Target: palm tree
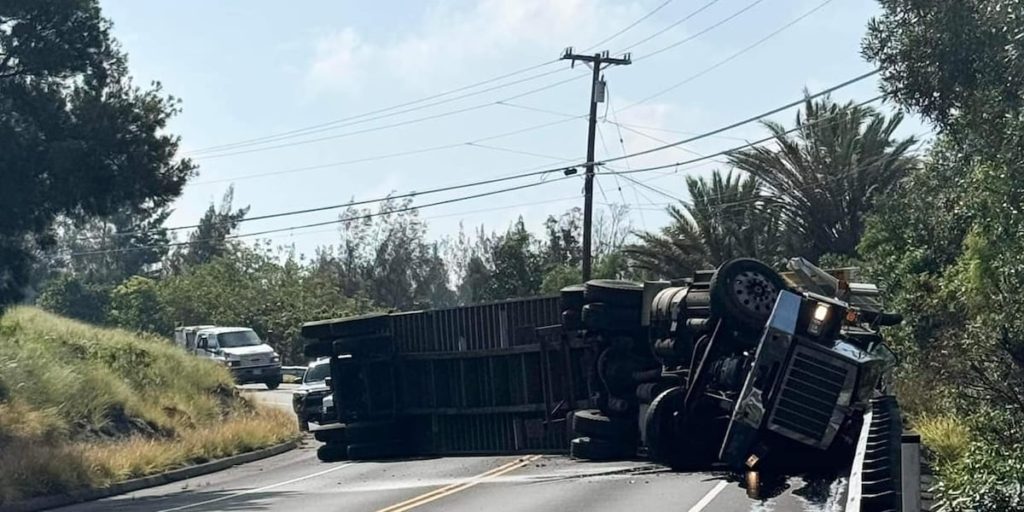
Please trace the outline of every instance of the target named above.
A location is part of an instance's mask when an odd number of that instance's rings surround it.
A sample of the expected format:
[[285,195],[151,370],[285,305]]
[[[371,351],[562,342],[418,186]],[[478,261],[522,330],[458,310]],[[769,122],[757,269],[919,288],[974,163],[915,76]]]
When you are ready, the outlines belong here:
[[917,159],[910,154],[916,138],[897,140],[892,136],[904,117],[899,114],[887,118],[872,108],[848,103],[842,106],[826,97],[816,101],[806,100],[803,113],[797,113],[795,131],[791,133],[779,123],[767,121],[761,123],[774,137],[777,148],[755,147],[729,155],[730,163],[757,178],[776,199],[786,233],[785,248],[788,256],[802,256],[816,262],[825,254],[856,256],[856,248],[864,231],[864,217],[878,199],[917,165]]
[[672,221],[658,232],[637,233],[640,242],[623,248],[634,267],[650,272],[658,277],[669,278],[689,276],[694,270],[712,268],[732,258],[746,256],[772,261],[778,257],[779,224],[771,203],[766,200],[756,179],[751,176],[735,176],[730,172],[724,176],[717,169],[708,181],[703,178],[687,177],[686,182],[691,201],[667,208]]

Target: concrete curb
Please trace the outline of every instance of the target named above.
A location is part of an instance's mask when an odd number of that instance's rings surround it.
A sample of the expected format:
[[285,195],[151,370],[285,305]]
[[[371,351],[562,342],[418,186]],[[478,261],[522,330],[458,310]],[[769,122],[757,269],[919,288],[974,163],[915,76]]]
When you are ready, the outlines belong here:
[[215,472],[237,465],[271,457],[291,450],[299,446],[300,441],[290,441],[270,447],[204,463],[173,470],[158,474],[125,481],[100,489],[88,489],[61,495],[39,497],[15,503],[0,505],[0,512],[34,512],[108,497],[166,484]]

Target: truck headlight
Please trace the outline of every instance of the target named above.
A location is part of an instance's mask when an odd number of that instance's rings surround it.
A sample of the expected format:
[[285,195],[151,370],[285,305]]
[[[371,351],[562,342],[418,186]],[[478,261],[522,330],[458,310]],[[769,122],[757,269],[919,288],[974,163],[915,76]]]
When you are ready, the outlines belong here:
[[831,308],[829,305],[822,303],[818,303],[814,309],[807,329],[809,333],[816,336],[820,334],[824,325],[830,316]]
[[281,359],[280,360],[280,356],[275,354],[276,355],[271,356],[271,358],[270,359],[272,363],[279,363]]

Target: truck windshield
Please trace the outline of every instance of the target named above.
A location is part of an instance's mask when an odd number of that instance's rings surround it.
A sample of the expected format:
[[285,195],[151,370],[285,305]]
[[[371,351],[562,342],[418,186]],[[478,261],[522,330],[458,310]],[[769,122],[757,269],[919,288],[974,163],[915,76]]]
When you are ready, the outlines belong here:
[[309,367],[304,376],[303,383],[309,383],[323,381],[330,373],[330,364],[325,363]]
[[262,342],[256,333],[250,330],[241,331],[221,333],[217,335],[217,341],[220,348],[230,348],[261,345]]

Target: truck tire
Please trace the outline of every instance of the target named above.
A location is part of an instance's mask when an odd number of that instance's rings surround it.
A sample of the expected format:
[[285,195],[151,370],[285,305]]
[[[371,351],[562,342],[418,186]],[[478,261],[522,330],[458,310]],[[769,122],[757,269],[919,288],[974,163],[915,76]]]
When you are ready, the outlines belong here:
[[683,402],[685,398],[685,389],[677,386],[668,389],[657,396],[647,409],[643,422],[644,436],[650,458],[654,461],[677,471],[701,468],[712,462],[715,457],[716,449],[720,444],[709,432],[715,429],[705,425],[689,426],[683,417]]
[[345,428],[339,428],[330,430],[316,431],[313,433],[316,441],[324,443],[342,444],[346,444],[348,441]]
[[279,378],[274,380],[267,381],[264,383],[268,390],[277,390],[282,382]]
[[343,460],[347,457],[347,447],[345,444],[330,443],[320,446],[317,450],[317,456],[320,461],[325,462],[333,462]]
[[634,446],[623,443],[588,437],[579,437],[572,440],[570,446],[570,453],[571,457],[578,459],[598,461],[607,461],[632,457],[635,452]]
[[633,422],[626,419],[609,417],[594,409],[576,410],[572,418],[572,429],[577,436],[595,438],[614,441],[631,441],[636,439],[636,428]]
[[350,460],[362,460],[395,458],[408,455],[403,442],[396,440],[383,440],[383,441],[359,443],[354,443],[347,446],[347,455]]
[[725,263],[715,272],[710,283],[710,298],[712,312],[729,321],[731,327],[748,332],[758,332],[763,329],[773,309],[780,291],[787,289],[784,281],[778,273],[760,261],[747,258],[738,258]]
[[632,281],[612,280],[590,280],[584,284],[584,295],[586,303],[599,302],[634,310],[640,310],[642,306],[643,294],[643,286]]

